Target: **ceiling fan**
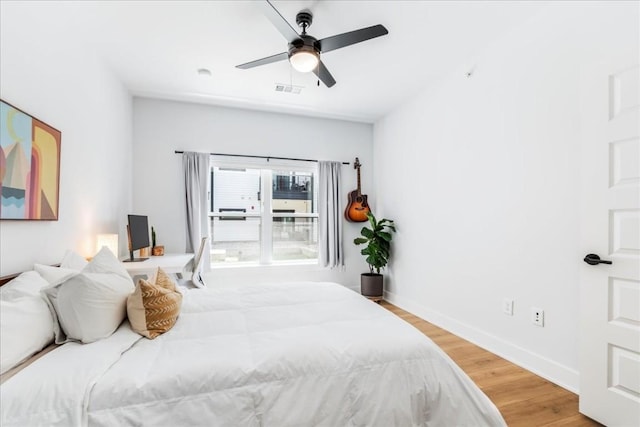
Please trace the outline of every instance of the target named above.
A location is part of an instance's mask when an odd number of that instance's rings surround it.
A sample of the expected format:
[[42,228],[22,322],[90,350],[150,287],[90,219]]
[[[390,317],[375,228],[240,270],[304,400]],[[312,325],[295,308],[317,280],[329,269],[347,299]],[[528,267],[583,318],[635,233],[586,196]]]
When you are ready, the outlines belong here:
[[335,85],[336,81],[320,59],[321,54],[388,34],[388,30],[382,25],[376,25],[324,38],[319,40],[308,34],[307,29],[312,25],[313,15],[309,10],[300,11],[296,16],[296,23],[302,30],[301,34],[297,33],[269,1],[260,2],[266,16],[278,30],[288,41],[288,51],[235,66],[241,69],[247,69],[288,59],[293,67],[297,70],[303,72],[313,71],[316,76],[328,87]]

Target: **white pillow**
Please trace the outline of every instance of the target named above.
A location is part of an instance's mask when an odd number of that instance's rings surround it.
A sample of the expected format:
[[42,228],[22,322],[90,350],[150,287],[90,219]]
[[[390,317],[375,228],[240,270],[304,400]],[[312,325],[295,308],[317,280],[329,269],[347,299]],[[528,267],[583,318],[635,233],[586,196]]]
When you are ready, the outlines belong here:
[[126,316],[126,305],[127,297],[134,291],[134,283],[124,268],[107,247],[103,248],[88,264],[80,273],[73,276],[58,284],[43,290],[55,319],[54,326],[55,342],[59,344],[69,341],[79,341],[83,343],[90,343],[109,336],[114,332]]
[[73,251],[67,250],[63,259],[61,262],[60,267],[65,268],[76,270],[82,270],[89,263],[85,258]]
[[49,286],[49,284],[37,271],[29,271],[21,274],[0,288],[0,300],[4,300],[7,301],[16,299],[25,296],[39,296],[42,289]]
[[9,301],[0,299],[0,374],[4,373],[43,348],[52,341],[54,336],[53,321],[49,308],[41,296],[25,296]]
[[34,269],[41,277],[47,281],[49,285],[57,285],[71,277],[78,274],[80,270],[65,268],[39,264],[35,264]]
[[90,343],[109,336],[116,330],[126,316],[126,303],[128,296],[134,291],[133,282],[115,274],[81,273],[58,285],[44,291],[54,311],[57,321],[54,325],[54,330],[56,334],[55,342],[59,344],[69,341],[79,341],[83,343]]
[[131,281],[132,288],[134,285],[131,277],[124,266],[105,245],[101,249],[82,270],[83,273],[110,273],[119,275]]

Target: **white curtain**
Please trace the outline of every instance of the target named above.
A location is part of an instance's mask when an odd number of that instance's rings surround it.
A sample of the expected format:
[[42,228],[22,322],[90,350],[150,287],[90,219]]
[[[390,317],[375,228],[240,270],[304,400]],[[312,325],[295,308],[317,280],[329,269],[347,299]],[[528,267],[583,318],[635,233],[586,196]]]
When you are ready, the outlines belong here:
[[[199,248],[202,238],[208,235],[208,223],[209,219],[208,214],[209,210],[207,197],[208,187],[208,181],[210,174],[210,155],[206,153],[184,152],[182,157],[185,188],[186,212],[186,253],[195,253]],[[203,259],[200,265],[203,265],[206,272],[210,269],[210,253],[208,241],[203,254]]]
[[319,253],[320,265],[332,268],[344,266],[344,257],[342,239],[342,216],[340,188],[341,188],[341,162],[319,161],[319,199],[318,203],[319,225]]

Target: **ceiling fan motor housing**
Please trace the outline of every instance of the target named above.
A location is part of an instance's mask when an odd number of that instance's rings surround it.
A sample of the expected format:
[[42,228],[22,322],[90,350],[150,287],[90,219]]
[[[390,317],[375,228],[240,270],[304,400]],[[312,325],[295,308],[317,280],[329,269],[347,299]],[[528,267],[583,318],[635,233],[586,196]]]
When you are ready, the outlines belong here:
[[296,39],[289,43],[289,51],[288,49],[289,58],[293,55],[299,52],[309,52],[319,56],[320,51],[320,47],[318,41],[314,37],[307,35],[300,35],[300,38]]

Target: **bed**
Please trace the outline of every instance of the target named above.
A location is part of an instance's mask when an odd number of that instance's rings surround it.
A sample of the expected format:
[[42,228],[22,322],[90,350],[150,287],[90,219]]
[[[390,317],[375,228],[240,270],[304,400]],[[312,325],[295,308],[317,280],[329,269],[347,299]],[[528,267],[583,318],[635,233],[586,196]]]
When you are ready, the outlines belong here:
[[184,291],[180,315],[172,329],[152,340],[133,332],[126,319],[109,337],[87,344],[68,342],[43,355],[0,386],[0,423],[3,427],[47,425],[58,426],[278,426],[504,426],[504,421],[494,405],[445,353],[419,331],[383,308],[339,284],[332,283],[300,282]]

